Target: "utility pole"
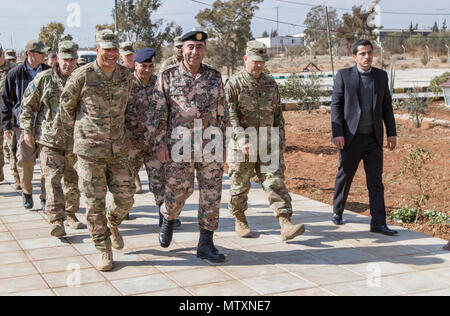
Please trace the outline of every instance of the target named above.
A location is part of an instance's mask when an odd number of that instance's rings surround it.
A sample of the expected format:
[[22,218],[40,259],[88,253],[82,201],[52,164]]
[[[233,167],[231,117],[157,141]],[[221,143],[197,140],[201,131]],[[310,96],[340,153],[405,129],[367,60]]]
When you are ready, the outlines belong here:
[[326,19],[327,25],[328,41],[330,57],[331,61],[331,66],[332,70],[333,82],[335,78],[334,68],[333,53],[333,48],[331,40],[330,26],[328,12],[327,6],[325,6]]
[[118,28],[118,0],[115,0],[115,32],[118,36],[119,29]]
[[450,57],[450,49],[448,45],[445,45],[445,46],[447,49],[448,54],[447,55],[447,63],[450,63],[450,59],[449,61]]
[[282,7],[279,6],[272,8],[277,10],[277,20],[276,18],[277,22],[277,33],[278,37],[280,35],[279,30],[279,9]]

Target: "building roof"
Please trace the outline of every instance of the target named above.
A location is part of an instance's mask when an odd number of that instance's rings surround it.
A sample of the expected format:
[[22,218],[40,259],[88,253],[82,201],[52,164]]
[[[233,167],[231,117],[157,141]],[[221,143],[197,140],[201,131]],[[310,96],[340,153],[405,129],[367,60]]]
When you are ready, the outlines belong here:
[[450,80],[446,82],[442,84],[441,83],[441,87],[446,88],[450,88]]

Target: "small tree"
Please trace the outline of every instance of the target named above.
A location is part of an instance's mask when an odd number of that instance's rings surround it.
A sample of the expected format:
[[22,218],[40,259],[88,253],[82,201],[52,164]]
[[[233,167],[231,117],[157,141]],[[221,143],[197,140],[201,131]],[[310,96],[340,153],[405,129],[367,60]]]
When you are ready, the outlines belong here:
[[280,95],[282,98],[296,100],[298,103],[299,109],[308,111],[309,114],[313,109],[318,108],[321,95],[321,91],[320,80],[319,76],[315,73],[311,73],[308,78],[301,78],[298,74],[293,73],[284,85],[280,85]]
[[420,97],[417,87],[412,91],[408,93],[408,97],[405,103],[404,107],[408,112],[410,114],[410,118],[414,124],[415,128],[420,128],[427,110],[427,105],[428,99]]
[[108,29],[114,32],[115,32],[115,25],[114,23],[112,24],[99,24],[95,26],[96,30],[96,32],[100,32],[100,31]]
[[407,181],[415,185],[418,190],[419,196],[411,196],[412,202],[416,209],[417,213],[415,221],[417,222],[418,219],[423,216],[424,208],[430,198],[432,192],[431,183],[433,179],[430,170],[426,165],[434,158],[431,152],[417,146],[414,151],[411,150],[410,154],[403,159],[401,167],[400,174],[405,177]]
[[43,42],[46,46],[51,48],[52,51],[57,51],[58,49],[59,42],[66,40],[73,40],[72,35],[68,34],[64,36],[65,28],[63,24],[58,22],[52,22],[42,27],[41,27],[39,35],[39,40]]

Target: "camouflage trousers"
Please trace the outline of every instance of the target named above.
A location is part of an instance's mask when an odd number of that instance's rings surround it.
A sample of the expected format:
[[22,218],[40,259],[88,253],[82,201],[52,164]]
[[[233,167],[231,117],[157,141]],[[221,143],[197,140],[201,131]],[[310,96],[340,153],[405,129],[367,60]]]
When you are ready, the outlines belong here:
[[230,191],[231,199],[229,205],[229,210],[233,216],[240,212],[245,212],[248,208],[248,196],[251,186],[251,179],[255,172],[265,192],[271,207],[275,212],[277,217],[281,214],[285,214],[292,215],[292,211],[291,198],[285,184],[284,174],[285,166],[283,158],[281,157],[279,167],[274,173],[266,173],[262,172],[261,167],[265,165],[258,160],[257,162],[229,163],[229,175],[231,182],[231,187]]
[[[41,145],[40,158],[41,171],[45,179],[46,197],[46,212],[51,223],[60,220],[65,220],[67,214],[73,214],[78,213],[80,201],[80,193],[78,187],[78,175],[74,168],[77,158],[71,151],[58,150]],[[63,187],[60,185],[63,178]]]
[[17,143],[15,133],[12,138],[5,137],[4,140],[4,146],[6,153],[7,151],[7,157],[9,154],[9,158],[8,160],[11,173],[14,177],[17,183],[20,183],[19,174],[17,168],[16,149],[16,147]]
[[211,231],[217,230],[219,222],[219,212],[221,200],[222,188],[222,178],[224,170],[224,163],[219,163],[215,162],[211,163],[178,163],[171,161],[165,165],[166,171],[165,198],[164,203],[161,208],[161,212],[167,220],[174,220],[178,218],[187,199],[192,195],[194,188],[194,174],[196,173],[200,196],[198,214],[198,223],[200,228]]
[[[134,203],[135,186],[133,174],[128,160],[115,158],[94,159],[79,155],[77,157],[76,169],[79,177],[79,183],[80,190],[86,201],[87,225],[96,248],[100,251],[107,249],[110,245],[110,238],[111,232],[107,225],[109,223],[114,226],[119,226],[125,218]],[[106,197],[108,188],[114,198],[112,204],[108,209],[108,215],[106,212]]]
[[161,205],[164,201],[165,186],[164,181],[164,165],[156,157],[156,155],[149,155],[139,150],[130,150],[130,161],[134,175],[137,175],[142,165],[145,165],[146,171],[148,176],[149,186],[149,190],[154,194],[156,205]]

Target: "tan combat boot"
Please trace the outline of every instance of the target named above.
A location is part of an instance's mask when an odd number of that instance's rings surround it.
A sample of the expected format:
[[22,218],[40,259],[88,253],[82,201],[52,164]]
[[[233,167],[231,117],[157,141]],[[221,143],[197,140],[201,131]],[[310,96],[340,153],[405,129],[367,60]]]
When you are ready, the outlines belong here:
[[[0,168],[0,182],[3,182],[4,181],[4,177],[3,168]],[[2,148],[1,150],[3,150]]]
[[66,234],[63,222],[62,220],[58,220],[54,222],[53,221],[50,234],[55,237],[59,238],[65,236]]
[[112,235],[111,236],[111,241],[112,247],[118,250],[119,250],[123,249],[124,245],[124,242],[122,237],[117,226],[115,226],[108,224],[108,226],[110,229]]
[[111,248],[109,246],[109,248],[100,252],[99,257],[98,263],[96,267],[97,270],[100,271],[105,272],[109,271],[113,269],[113,253]]
[[287,241],[293,239],[298,236],[302,235],[305,231],[305,227],[303,224],[299,224],[295,225],[291,223],[290,216],[286,214],[282,214],[279,216],[279,220],[281,228],[281,237],[282,241]]
[[135,178],[136,194],[141,194],[142,192],[142,186],[139,176],[139,174],[137,174]]
[[235,230],[237,235],[242,238],[247,238],[252,237],[252,233],[248,225],[244,212],[239,212],[235,214]]
[[67,214],[66,220],[64,222],[65,225],[70,227],[73,229],[81,229],[83,228],[83,224],[79,221],[75,214]]

